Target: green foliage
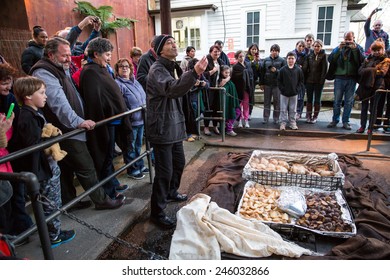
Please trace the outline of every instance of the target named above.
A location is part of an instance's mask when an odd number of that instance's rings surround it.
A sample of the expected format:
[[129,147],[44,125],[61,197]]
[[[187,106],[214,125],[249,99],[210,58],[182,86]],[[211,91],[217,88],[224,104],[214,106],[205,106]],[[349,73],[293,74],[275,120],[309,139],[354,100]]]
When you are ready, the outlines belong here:
[[[95,16],[99,17],[102,23],[101,30],[103,37],[107,37],[111,33],[115,33],[117,28],[123,28],[132,29],[133,24],[136,20],[128,18],[116,18],[113,12],[113,7],[105,5],[106,6],[101,6],[97,8],[93,6],[90,2],[84,1],[74,1],[77,6],[72,10],[86,16]],[[115,20],[110,21],[113,17]]]

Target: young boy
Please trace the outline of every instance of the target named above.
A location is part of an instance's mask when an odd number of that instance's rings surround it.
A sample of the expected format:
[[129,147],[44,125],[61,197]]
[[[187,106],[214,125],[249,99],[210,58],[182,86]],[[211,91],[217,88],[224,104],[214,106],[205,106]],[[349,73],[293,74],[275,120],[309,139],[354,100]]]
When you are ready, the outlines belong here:
[[[16,140],[16,144],[18,148],[22,149],[38,143],[42,141],[41,133],[46,121],[40,109],[44,107],[47,97],[45,93],[46,88],[44,82],[36,77],[29,76],[17,79],[14,84],[14,92],[17,99],[23,105],[20,111]],[[43,204],[44,213],[47,217],[54,212],[57,207],[61,207],[60,172],[57,162],[53,159],[51,155],[46,155],[43,150],[31,153],[23,158],[20,163],[23,170],[32,172],[36,175],[41,185],[41,194],[56,205],[47,204]],[[70,241],[75,237],[75,230],[65,231],[61,230],[61,223],[58,217],[47,223],[50,237],[53,248]]]
[[304,85],[304,78],[303,73],[299,66],[295,65],[296,59],[296,55],[292,52],[287,53],[287,65],[282,67],[279,72],[278,77],[278,86],[281,92],[280,99],[280,130],[285,130],[286,128],[287,120],[289,123],[289,127],[294,130],[298,130],[296,123],[296,114],[298,94]]

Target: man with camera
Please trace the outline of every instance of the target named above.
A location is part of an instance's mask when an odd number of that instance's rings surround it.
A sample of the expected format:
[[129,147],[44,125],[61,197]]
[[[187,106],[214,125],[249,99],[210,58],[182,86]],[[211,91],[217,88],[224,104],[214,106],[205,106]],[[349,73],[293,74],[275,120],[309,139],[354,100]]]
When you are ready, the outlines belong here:
[[373,15],[382,10],[381,8],[375,8],[371,13],[367,19],[365,24],[364,26],[365,36],[366,34],[365,51],[366,55],[370,54],[371,52],[370,48],[371,44],[377,39],[381,37],[384,42],[385,46],[385,50],[389,50],[389,35],[382,29],[383,25],[382,21],[380,20],[375,20],[373,25],[373,29],[370,30],[371,19]]
[[340,119],[342,101],[344,100],[344,108],[342,118],[343,128],[347,130],[351,130],[349,120],[354,100],[354,95],[358,74],[358,70],[364,59],[364,53],[363,48],[354,41],[354,32],[350,31],[344,32],[344,39],[339,46],[332,50],[332,51],[328,58],[330,64],[326,79],[334,79],[334,94],[333,115],[332,122],[329,123],[327,127],[330,128],[336,127]]

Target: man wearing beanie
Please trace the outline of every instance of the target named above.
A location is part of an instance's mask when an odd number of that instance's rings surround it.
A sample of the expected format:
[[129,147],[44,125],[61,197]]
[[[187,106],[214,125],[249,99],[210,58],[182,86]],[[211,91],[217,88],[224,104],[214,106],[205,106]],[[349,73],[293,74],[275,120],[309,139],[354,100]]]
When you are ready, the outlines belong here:
[[195,65],[194,70],[183,73],[181,69],[175,60],[178,52],[174,38],[171,35],[163,35],[156,36],[154,49],[158,57],[157,61],[151,66],[148,76],[146,88],[147,98],[147,109],[146,134],[153,147],[155,156],[155,173],[151,201],[151,220],[160,226],[167,229],[175,227],[176,223],[175,219],[168,217],[164,211],[169,201],[182,202],[187,200],[187,195],[178,193],[178,190],[185,164],[185,159],[183,147],[183,142],[186,138],[185,118],[183,113],[182,104],[182,98],[195,84],[198,76],[206,69],[207,61],[205,56]]

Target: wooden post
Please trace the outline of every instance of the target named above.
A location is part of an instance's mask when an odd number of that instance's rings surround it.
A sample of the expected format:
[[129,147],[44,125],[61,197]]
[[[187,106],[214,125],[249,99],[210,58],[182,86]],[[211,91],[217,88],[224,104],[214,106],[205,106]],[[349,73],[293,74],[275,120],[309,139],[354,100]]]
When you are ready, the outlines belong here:
[[170,0],[161,0],[160,2],[160,6],[161,24],[161,33],[164,34],[170,34],[170,36],[172,32],[171,19],[171,11]]

